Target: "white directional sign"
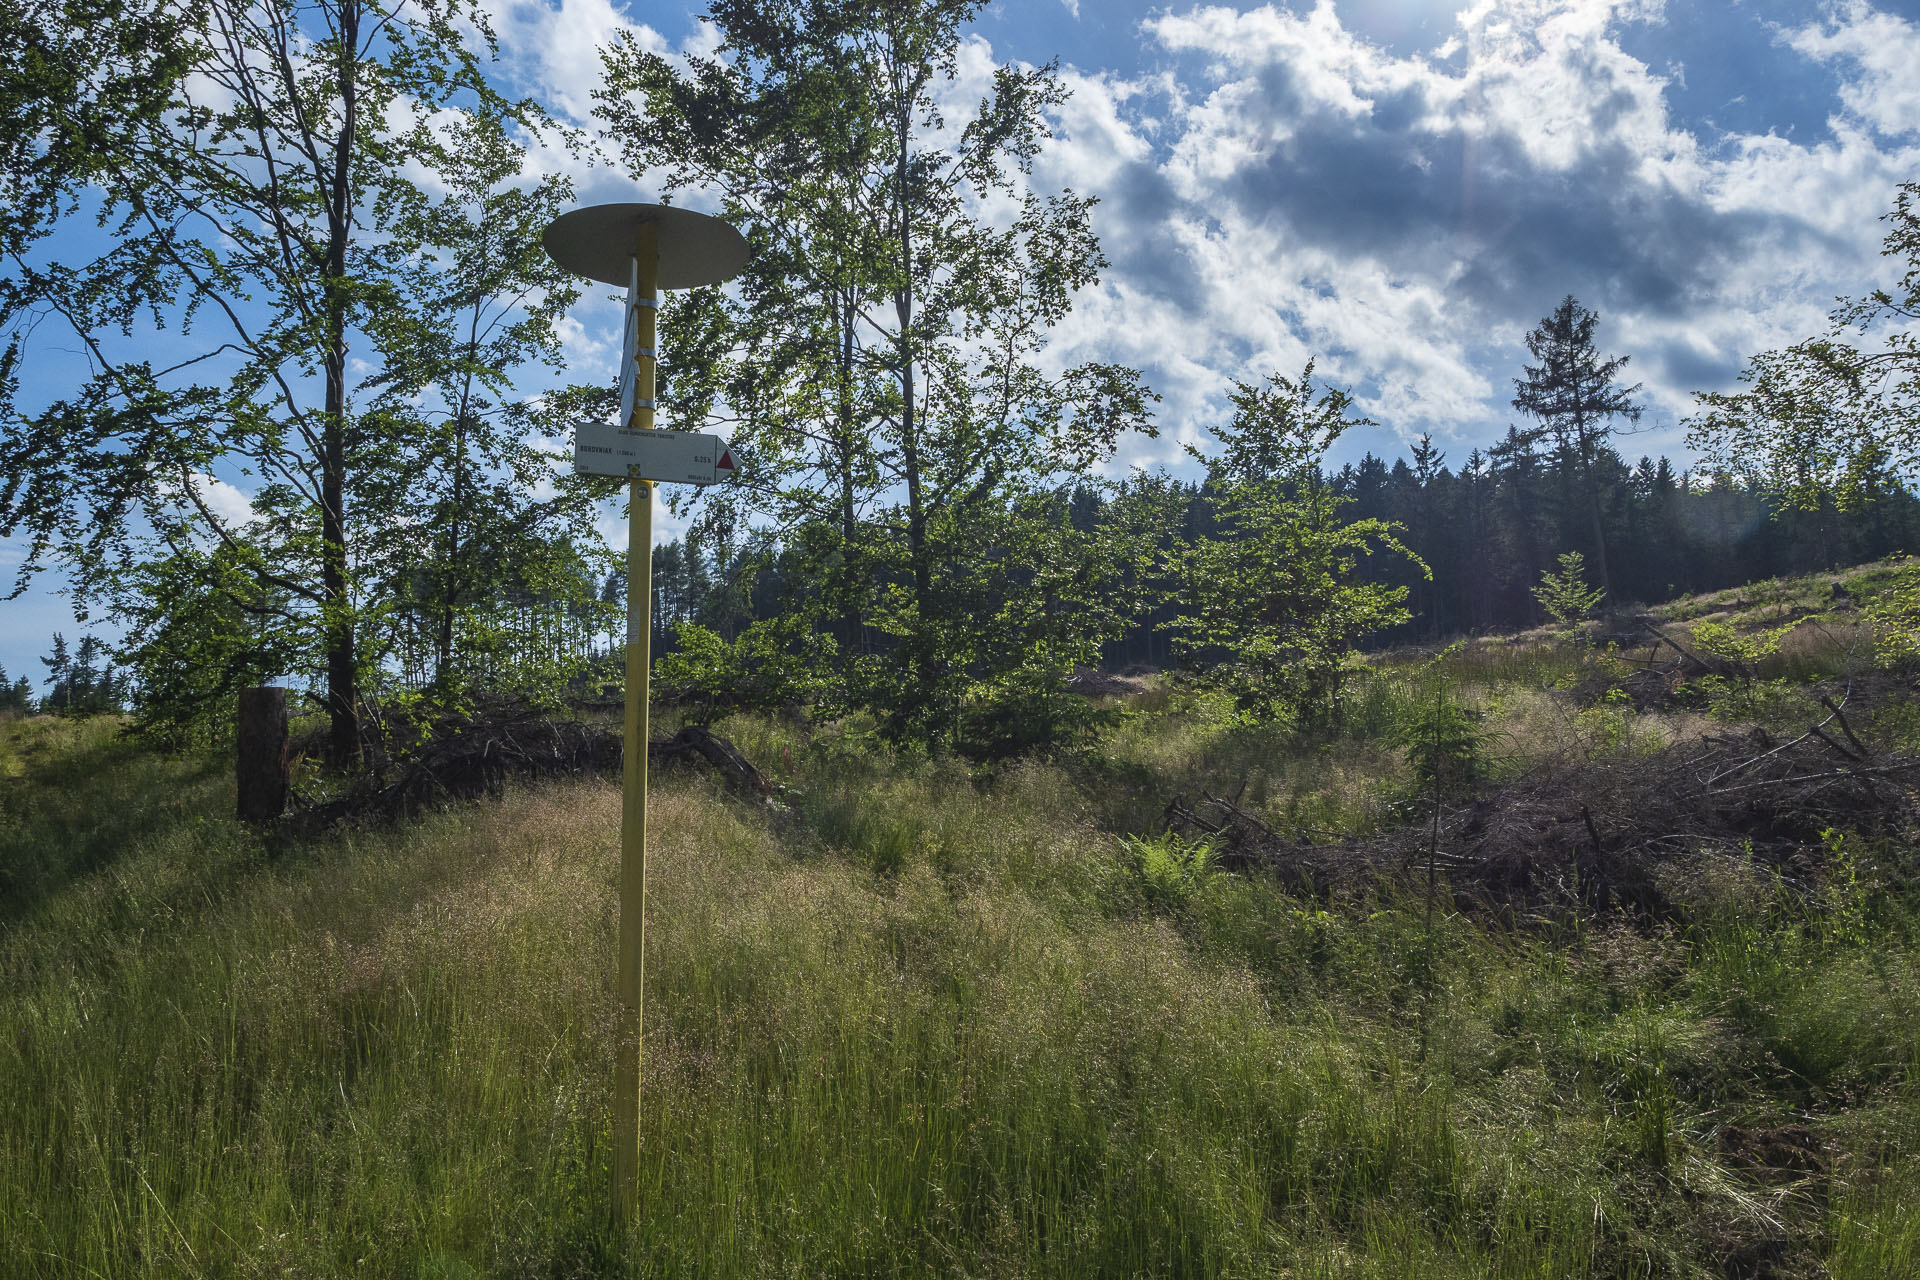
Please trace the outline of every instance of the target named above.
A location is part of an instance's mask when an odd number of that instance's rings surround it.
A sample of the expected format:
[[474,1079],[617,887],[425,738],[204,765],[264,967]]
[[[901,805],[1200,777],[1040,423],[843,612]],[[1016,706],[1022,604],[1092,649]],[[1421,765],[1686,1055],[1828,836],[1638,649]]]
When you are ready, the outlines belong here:
[[634,429],[587,421],[576,426],[574,465],[576,473],[633,478],[672,483],[712,484],[732,477],[735,468],[726,442],[717,436],[677,431]]

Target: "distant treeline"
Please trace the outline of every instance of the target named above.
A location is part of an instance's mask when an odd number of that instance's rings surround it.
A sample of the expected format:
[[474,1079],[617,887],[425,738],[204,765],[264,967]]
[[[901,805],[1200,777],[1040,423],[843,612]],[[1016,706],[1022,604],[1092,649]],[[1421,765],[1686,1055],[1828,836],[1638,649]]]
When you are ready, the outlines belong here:
[[[1429,437],[1392,463],[1372,454],[1319,477],[1343,501],[1342,519],[1380,518],[1403,528],[1402,541],[1431,568],[1431,581],[1398,555],[1370,556],[1357,567],[1358,578],[1407,588],[1412,620],[1376,634],[1373,647],[1527,628],[1546,621],[1533,590],[1566,550],[1597,561],[1579,467],[1532,448],[1522,434],[1514,431],[1490,449],[1474,448],[1456,468]],[[1644,457],[1632,464],[1608,447],[1598,458],[1610,579],[1606,607],[1618,609],[1780,576],[1839,568],[1920,546],[1920,500],[1891,479],[1883,482],[1872,501],[1806,511],[1730,478],[1676,469],[1668,459]],[[794,593],[808,590],[785,557],[757,558],[724,528],[701,527],[656,550],[654,565],[654,652],[673,652],[677,624],[695,622],[732,641],[753,619],[778,616]],[[1103,488],[1082,482],[1057,491],[1057,518],[1084,533],[1097,528],[1109,507],[1144,482],[1183,498],[1180,522],[1168,525],[1166,540],[1234,537],[1213,520],[1207,481],[1153,478]],[[1169,600],[1153,607],[1103,650],[1105,666],[1175,663],[1169,626],[1179,609]],[[602,593],[614,601],[625,588],[617,573]]]
[[[1369,648],[1526,628],[1545,621],[1534,590],[1562,552],[1577,551],[1596,562],[1581,472],[1512,431],[1501,444],[1471,451],[1456,469],[1429,437],[1391,463],[1372,454],[1314,479],[1339,498],[1342,521],[1385,520],[1402,529],[1401,541],[1431,569],[1431,580],[1397,553],[1361,557],[1353,578],[1405,589],[1411,620],[1373,633]],[[1869,502],[1807,510],[1725,477],[1676,470],[1665,457],[1629,463],[1608,447],[1597,463],[1611,582],[1607,605],[1615,610],[1772,577],[1842,567],[1920,546],[1920,500],[1893,481],[1882,483]],[[715,519],[654,550],[652,652],[661,657],[680,651],[681,624],[697,624],[732,644],[754,621],[779,618],[819,585],[796,557]],[[579,672],[570,681],[576,695],[615,694],[625,585],[623,572],[581,583],[587,562],[574,560],[543,592],[519,588],[488,610],[489,642],[461,644],[482,656],[475,675],[495,679],[545,665]],[[1050,508],[1058,525],[1089,535],[1125,507],[1166,512],[1160,549],[1203,540],[1231,542],[1241,534],[1218,523],[1209,482],[1160,475],[1102,486],[1082,481],[1057,488]],[[107,649],[89,635],[71,654],[63,637],[54,636],[44,695],[23,675],[11,681],[0,671],[0,709],[82,714],[119,710],[135,695],[129,677],[106,663]],[[1162,582],[1145,607],[1112,604],[1133,619],[1100,652],[1105,667],[1177,665],[1178,582]],[[432,674],[422,643],[397,645],[401,685],[419,688]],[[851,647],[868,652],[889,648],[890,638],[870,627]],[[388,625],[397,633],[413,634],[404,612]]]
[[48,668],[48,691],[37,696],[33,682],[24,674],[12,680],[0,667],[0,712],[87,715],[120,712],[133,692],[128,676],[112,666],[107,646],[92,635],[83,636],[76,649],[70,650],[62,633],[53,633],[50,652],[39,660]]
[[[1380,637],[1389,642],[1523,628],[1545,620],[1531,591],[1564,551],[1580,551],[1591,564],[1597,559],[1578,469],[1527,449],[1525,439],[1512,432],[1499,446],[1471,451],[1455,471],[1428,438],[1415,445],[1412,459],[1386,463],[1372,455],[1331,475],[1330,484],[1352,500],[1349,517],[1378,516],[1404,525],[1406,542],[1432,567],[1431,583],[1399,563],[1382,562],[1382,580],[1409,585],[1413,621]],[[1647,604],[1777,576],[1821,571],[1871,560],[1920,544],[1920,505],[1906,489],[1887,479],[1873,496],[1841,512],[1830,501],[1813,511],[1786,506],[1778,497],[1727,478],[1676,470],[1665,457],[1628,463],[1612,448],[1600,449],[1596,465],[1610,574],[1608,606]]]

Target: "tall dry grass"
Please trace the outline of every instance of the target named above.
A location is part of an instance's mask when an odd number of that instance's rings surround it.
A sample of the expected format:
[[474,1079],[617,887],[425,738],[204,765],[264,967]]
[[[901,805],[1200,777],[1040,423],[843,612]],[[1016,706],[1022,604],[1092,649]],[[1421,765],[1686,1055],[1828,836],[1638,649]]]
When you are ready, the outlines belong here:
[[[1169,895],[1115,837],[1150,834],[1168,794],[1214,787],[1280,822],[1349,830],[1396,819],[1411,776],[1391,735],[1431,676],[1405,670],[1379,685],[1366,731],[1312,739],[1237,724],[1206,701],[1162,693],[1080,755],[977,774],[772,720],[721,726],[791,789],[786,810],[745,805],[691,774],[655,777],[640,1216],[626,1235],[607,1216],[618,792],[604,781],[550,784],[394,827],[279,843],[233,825],[223,761],[145,755],[97,724],[18,722],[0,728],[0,960],[0,1273],[10,1276],[1141,1276],[1637,1276],[1710,1274],[1731,1257],[1850,1277],[1915,1273],[1920,1047],[1920,947],[1899,847],[1856,841],[1846,895],[1816,902],[1731,865],[1659,930],[1595,924],[1562,938],[1517,934],[1408,895],[1306,898],[1201,867]],[[1615,706],[1579,707],[1531,653],[1513,667],[1466,661],[1455,686],[1519,769],[1557,750],[1630,756],[1687,728]]]

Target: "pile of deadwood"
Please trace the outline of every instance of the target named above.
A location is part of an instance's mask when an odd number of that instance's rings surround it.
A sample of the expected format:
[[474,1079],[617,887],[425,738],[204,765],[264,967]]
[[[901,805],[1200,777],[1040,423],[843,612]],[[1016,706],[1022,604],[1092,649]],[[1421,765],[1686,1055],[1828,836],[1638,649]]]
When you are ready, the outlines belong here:
[[[1759,673],[1741,662],[1687,647],[1650,617],[1634,618],[1631,630],[1593,636],[1595,643],[1606,643],[1616,660],[1630,669],[1621,686],[1638,709],[1660,709],[1683,702],[1688,681],[1704,676],[1716,676],[1737,682],[1752,682]],[[1609,672],[1602,681],[1610,686],[1613,677]]]
[[1445,884],[1458,908],[1520,921],[1561,919],[1574,913],[1612,912],[1649,922],[1677,913],[1668,891],[1709,860],[1722,859],[1775,876],[1787,887],[1813,893],[1824,880],[1824,832],[1910,832],[1920,816],[1920,758],[1879,751],[1856,732],[1841,703],[1828,698],[1825,718],[1796,736],[1779,740],[1758,729],[1736,736],[1708,736],[1634,759],[1546,766],[1507,785],[1455,800],[1418,799],[1407,805],[1408,824],[1364,839],[1277,830],[1224,796],[1176,797],[1164,815],[1174,831],[1214,837],[1217,867],[1261,872],[1300,892],[1332,893],[1393,885]]
[[[499,795],[508,780],[594,775],[619,778],[623,763],[623,732],[619,724],[558,717],[524,703],[496,703],[468,715],[444,718],[430,725],[387,726],[368,743],[369,772],[364,780],[343,796],[321,803],[299,806],[286,818],[286,825],[307,832],[353,819],[393,820],[436,804]],[[692,725],[648,742],[648,760],[654,765],[679,763],[712,769],[737,793],[772,804],[779,790],[733,744],[702,726]],[[389,745],[398,740],[413,744],[403,749]]]

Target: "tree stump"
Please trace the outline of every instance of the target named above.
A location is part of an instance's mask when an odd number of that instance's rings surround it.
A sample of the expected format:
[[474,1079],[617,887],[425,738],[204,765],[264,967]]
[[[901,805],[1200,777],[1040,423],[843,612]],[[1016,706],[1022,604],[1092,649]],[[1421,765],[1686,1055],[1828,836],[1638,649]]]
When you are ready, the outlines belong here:
[[285,688],[261,687],[241,690],[238,697],[236,770],[238,818],[246,822],[263,823],[278,820],[285,808],[290,790],[289,721]]

